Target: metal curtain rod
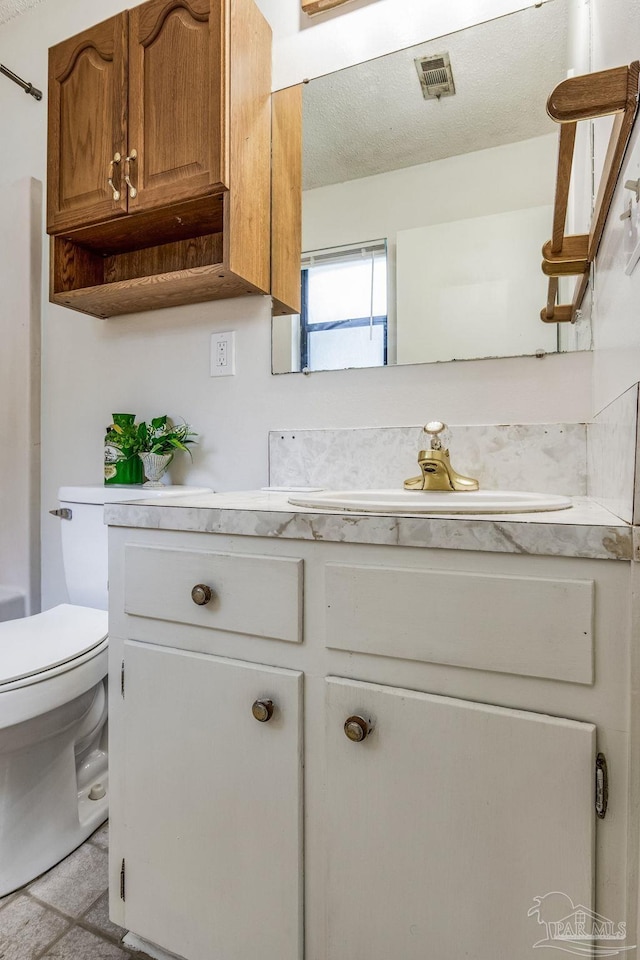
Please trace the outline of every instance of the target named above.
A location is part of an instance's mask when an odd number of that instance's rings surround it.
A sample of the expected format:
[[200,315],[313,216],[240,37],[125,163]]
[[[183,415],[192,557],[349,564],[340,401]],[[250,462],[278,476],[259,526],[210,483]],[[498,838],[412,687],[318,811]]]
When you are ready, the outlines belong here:
[[38,101],[42,101],[42,91],[36,88],[30,83],[25,81],[14,73],[4,65],[0,64],[0,73],[7,77],[18,85],[28,94],[32,96]]

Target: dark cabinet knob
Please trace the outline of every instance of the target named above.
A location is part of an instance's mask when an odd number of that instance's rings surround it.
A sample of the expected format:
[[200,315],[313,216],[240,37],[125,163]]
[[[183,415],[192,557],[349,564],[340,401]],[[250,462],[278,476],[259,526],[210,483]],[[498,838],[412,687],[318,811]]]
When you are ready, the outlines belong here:
[[252,706],[252,713],[255,719],[261,722],[268,722],[271,718],[273,714],[274,706],[272,701],[267,699],[255,701]]
[[205,605],[209,603],[213,595],[211,588],[207,585],[203,584],[196,584],[191,591],[191,596],[194,603],[198,605]]
[[344,724],[344,731],[347,738],[353,742],[361,742],[370,734],[373,728],[371,722],[358,715],[347,718]]

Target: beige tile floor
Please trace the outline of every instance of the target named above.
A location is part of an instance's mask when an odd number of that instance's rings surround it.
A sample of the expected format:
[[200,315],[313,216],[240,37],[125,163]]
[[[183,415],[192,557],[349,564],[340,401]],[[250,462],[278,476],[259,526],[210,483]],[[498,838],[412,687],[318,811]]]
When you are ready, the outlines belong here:
[[145,960],[145,954],[128,951],[120,942],[126,931],[110,922],[108,914],[108,824],[104,824],[81,846],[55,867],[22,889],[0,900],[0,960],[86,960]]

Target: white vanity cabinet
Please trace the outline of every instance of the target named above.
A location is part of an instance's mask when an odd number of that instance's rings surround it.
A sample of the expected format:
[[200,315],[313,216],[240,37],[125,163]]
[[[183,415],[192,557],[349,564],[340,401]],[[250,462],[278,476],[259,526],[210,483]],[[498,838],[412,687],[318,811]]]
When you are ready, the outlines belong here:
[[[301,640],[302,560],[207,550],[165,549],[130,542],[124,548],[123,608],[132,627],[111,640],[111,665],[119,678],[111,698],[114,790],[111,818],[120,862],[120,894],[123,924],[138,935],[190,960],[261,956],[298,960],[302,947],[302,672],[216,655],[215,635],[249,635],[295,642]],[[193,642],[189,629],[206,623],[206,643]],[[149,626],[143,642],[136,640],[136,622]],[[160,623],[169,626],[169,633],[155,634]]]
[[[426,956],[456,960],[459,956],[488,960],[498,957],[527,957],[537,937],[525,919],[534,897],[557,889],[571,891],[576,903],[592,907],[594,817],[591,789],[596,731],[592,725],[374,684],[331,678],[327,682],[327,851],[328,855],[327,956],[335,960],[351,957],[421,960]],[[354,708],[374,727],[365,740],[354,744],[345,737],[340,720]]]
[[[271,956],[289,960],[299,959],[301,936],[301,674],[188,651],[133,642],[124,644],[125,681],[123,711],[126,733],[123,757],[123,802],[124,898],[126,925],[140,935],[186,958]],[[268,723],[256,721],[251,705],[274,706]]]
[[[110,531],[111,917],[134,933],[188,960],[388,960],[535,958],[546,931],[542,915],[528,915],[537,898],[558,891],[581,907],[624,922],[630,910],[627,817],[629,563],[304,541],[112,526]],[[593,800],[597,751],[605,751],[614,778],[608,818],[598,821]],[[209,585],[212,599],[202,605],[191,600],[191,589]]]

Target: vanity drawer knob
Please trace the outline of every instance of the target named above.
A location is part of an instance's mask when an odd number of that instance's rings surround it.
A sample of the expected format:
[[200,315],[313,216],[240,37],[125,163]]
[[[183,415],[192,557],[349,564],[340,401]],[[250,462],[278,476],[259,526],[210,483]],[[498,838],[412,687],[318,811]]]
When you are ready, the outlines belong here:
[[373,726],[371,722],[358,715],[347,718],[344,724],[344,731],[347,738],[353,742],[362,742],[372,732]]
[[272,701],[267,699],[263,700],[261,699],[254,702],[252,706],[252,713],[255,719],[261,722],[266,722],[270,720],[273,714],[274,706]]
[[196,584],[191,591],[191,596],[194,603],[198,605],[206,605],[212,600],[213,593],[210,587],[204,584]]

